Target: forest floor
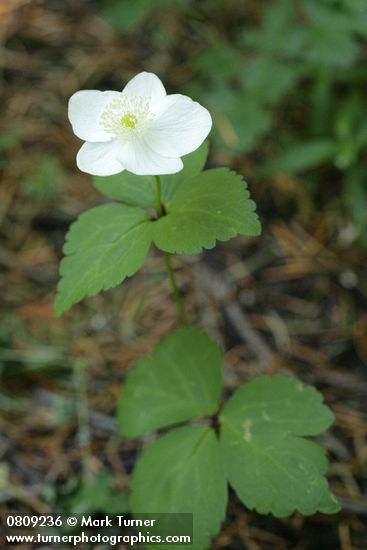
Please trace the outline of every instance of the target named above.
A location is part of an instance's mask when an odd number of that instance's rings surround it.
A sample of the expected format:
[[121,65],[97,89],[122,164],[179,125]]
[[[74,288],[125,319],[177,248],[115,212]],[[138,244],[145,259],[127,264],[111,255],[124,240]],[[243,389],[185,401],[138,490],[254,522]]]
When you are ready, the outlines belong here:
[[[65,231],[80,212],[103,201],[87,176],[77,172],[74,159],[79,144],[72,134],[66,115],[67,98],[87,80],[90,87],[111,72],[123,81],[142,68],[135,46],[115,37],[102,21],[87,12],[80,31],[81,16],[47,12],[36,1],[31,9],[21,0],[1,3],[0,16],[7,22],[2,31],[4,44],[1,117],[3,134],[0,139],[2,179],[0,190],[0,302],[3,318],[0,333],[1,390],[0,395],[0,511],[50,512],[81,495],[80,482],[108,470],[116,490],[126,491],[134,461],[144,442],[121,440],[116,429],[115,406],[125,375],[137,358],[151,351],[162,338],[178,325],[177,315],[159,251],[155,251],[142,271],[118,288],[85,301],[57,320],[52,312]],[[333,211],[322,210],[306,215],[302,209],[308,198],[296,178],[278,176],[265,183],[255,176],[254,159],[237,157],[232,164],[249,182],[263,225],[263,235],[255,239],[237,238],[199,256],[181,257],[175,262],[190,321],[201,324],[225,350],[225,381],[227,393],[259,374],[291,374],[318,388],[335,415],[335,425],[319,439],[330,455],[330,485],[342,504],[342,512],[334,516],[316,515],[306,518],[298,514],[283,520],[246,511],[232,493],[227,519],[212,548],[242,549],[355,550],[367,548],[367,368],[367,306],[366,250],[349,239],[348,227],[340,227]],[[219,160],[214,157],[209,160],[214,166]]]

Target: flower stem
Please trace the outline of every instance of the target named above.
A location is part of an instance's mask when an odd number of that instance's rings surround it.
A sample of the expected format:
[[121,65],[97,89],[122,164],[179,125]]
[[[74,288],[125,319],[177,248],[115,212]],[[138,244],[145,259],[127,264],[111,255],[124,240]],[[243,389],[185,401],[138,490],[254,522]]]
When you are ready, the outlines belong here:
[[178,287],[171,259],[171,254],[164,252],[164,257],[169,278],[173,292],[175,297],[176,303],[177,308],[181,324],[185,326],[187,325],[187,321],[185,313],[181,294]]
[[157,186],[156,187],[156,208],[158,216],[161,217],[163,213],[163,207],[161,197],[161,181],[160,176],[156,175],[155,177]]
[[[180,321],[182,325],[187,325],[187,322],[182,298],[177,282],[172,262],[170,253],[164,252],[164,258],[171,286],[175,299]],[[160,176],[155,176],[156,181],[157,185],[156,190],[156,209],[158,217],[162,217],[163,213],[163,207],[161,195],[161,181]]]

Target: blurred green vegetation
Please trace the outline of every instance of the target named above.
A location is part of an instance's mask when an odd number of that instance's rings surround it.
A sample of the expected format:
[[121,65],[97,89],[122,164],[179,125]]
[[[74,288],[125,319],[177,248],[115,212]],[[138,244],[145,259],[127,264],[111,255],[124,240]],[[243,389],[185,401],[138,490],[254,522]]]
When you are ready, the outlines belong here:
[[45,154],[35,160],[33,168],[26,178],[22,182],[22,194],[36,202],[47,203],[57,199],[62,191],[65,180],[64,170],[58,158]]
[[[367,2],[362,0],[273,0],[269,2],[204,0],[200,2],[160,0],[113,0],[103,7],[101,14],[117,33],[133,36],[143,25],[152,44],[170,54],[173,58],[186,56],[181,64],[190,76],[183,90],[207,106],[213,114],[215,123],[212,138],[215,147],[225,147],[240,155],[262,154],[260,173],[265,176],[281,173],[300,175],[314,199],[327,190],[344,196],[342,212],[352,219],[356,236],[361,242],[366,242],[367,216],[366,154],[367,138],[367,105],[365,99],[367,80]],[[178,55],[181,36],[171,28],[171,13],[183,21],[193,48]]]

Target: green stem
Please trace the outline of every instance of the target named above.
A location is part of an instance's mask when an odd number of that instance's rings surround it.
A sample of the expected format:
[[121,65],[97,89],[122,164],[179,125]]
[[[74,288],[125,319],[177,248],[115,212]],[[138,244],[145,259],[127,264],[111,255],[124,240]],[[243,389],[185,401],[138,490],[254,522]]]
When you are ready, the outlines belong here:
[[164,257],[169,278],[171,285],[175,298],[180,321],[183,326],[187,325],[187,321],[185,313],[182,299],[177,283],[174,270],[172,264],[171,258],[171,254],[164,252]]
[[157,186],[156,189],[156,208],[158,216],[161,217],[163,213],[163,207],[161,197],[161,181],[160,176],[155,176]]
[[[187,325],[186,315],[185,314],[182,298],[177,282],[171,258],[171,254],[164,252],[164,257],[167,270],[171,286],[175,299],[180,321],[182,325]],[[158,217],[163,217],[163,207],[161,193],[161,181],[160,176],[155,176],[156,182],[157,183],[156,190],[156,208]]]

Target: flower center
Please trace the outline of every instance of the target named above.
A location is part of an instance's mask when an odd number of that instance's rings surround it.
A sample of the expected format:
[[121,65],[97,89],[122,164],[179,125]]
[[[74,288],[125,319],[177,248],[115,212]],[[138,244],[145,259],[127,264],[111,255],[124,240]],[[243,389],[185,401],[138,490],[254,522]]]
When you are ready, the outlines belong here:
[[135,114],[130,113],[126,113],[128,114],[123,115],[120,122],[121,122],[122,126],[130,128],[135,128],[135,127],[138,123],[138,119]]
[[149,108],[149,100],[144,97],[126,95],[122,93],[110,102],[102,113],[100,119],[100,123],[106,132],[114,136],[120,137],[124,140],[131,139],[138,134],[141,134],[148,126],[154,117]]

